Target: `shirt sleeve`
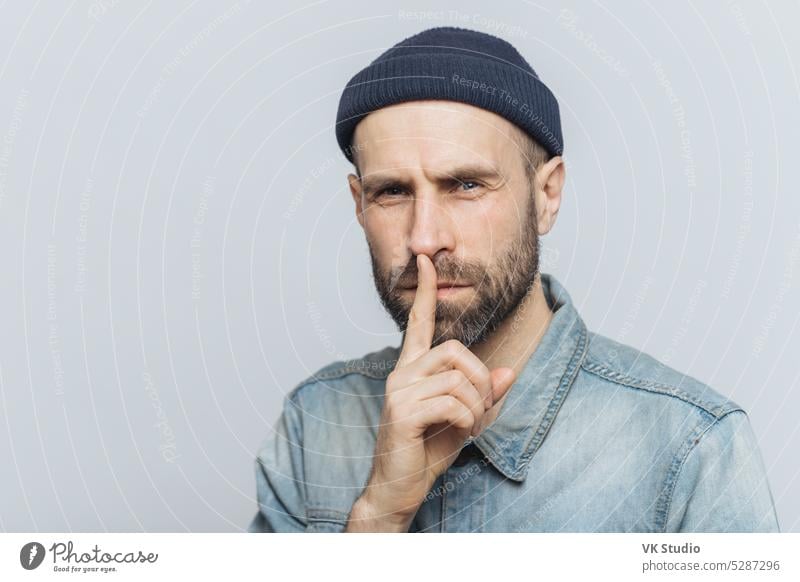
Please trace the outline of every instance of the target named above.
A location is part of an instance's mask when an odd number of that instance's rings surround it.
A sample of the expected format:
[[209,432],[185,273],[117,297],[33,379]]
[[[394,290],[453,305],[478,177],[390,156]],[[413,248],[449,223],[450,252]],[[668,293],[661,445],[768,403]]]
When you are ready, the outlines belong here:
[[742,409],[729,412],[715,421],[696,442],[686,457],[678,473],[667,517],[666,532],[779,532],[779,525],[765,469],[756,438],[746,414]]
[[248,526],[248,532],[306,532],[307,524],[306,517],[301,418],[296,401],[289,395],[284,398],[283,410],[272,433],[267,437],[258,453],[255,462],[256,491],[259,510]]

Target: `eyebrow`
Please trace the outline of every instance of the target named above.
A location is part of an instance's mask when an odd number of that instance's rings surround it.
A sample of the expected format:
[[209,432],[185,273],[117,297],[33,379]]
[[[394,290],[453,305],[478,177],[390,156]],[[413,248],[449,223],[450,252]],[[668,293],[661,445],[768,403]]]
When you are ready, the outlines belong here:
[[[439,185],[451,183],[455,180],[460,181],[467,179],[480,179],[489,180],[502,178],[501,174],[495,169],[490,166],[472,163],[459,166],[446,172],[440,172],[441,177],[434,179]],[[384,188],[401,186],[411,190],[413,182],[407,179],[392,176],[388,174],[372,174],[361,178],[362,192],[366,194],[383,190]]]

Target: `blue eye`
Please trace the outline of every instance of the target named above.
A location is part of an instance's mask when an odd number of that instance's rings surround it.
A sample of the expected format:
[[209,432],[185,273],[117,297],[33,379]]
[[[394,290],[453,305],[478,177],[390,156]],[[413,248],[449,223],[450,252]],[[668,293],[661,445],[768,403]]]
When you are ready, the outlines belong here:
[[388,187],[376,192],[376,196],[388,195],[389,196],[395,196],[403,192],[402,188],[398,187]]
[[[475,186],[476,187],[478,187],[478,185],[476,182],[470,181],[466,181],[461,183],[461,186],[464,187],[471,184]],[[469,188],[467,189],[472,189],[470,188]]]

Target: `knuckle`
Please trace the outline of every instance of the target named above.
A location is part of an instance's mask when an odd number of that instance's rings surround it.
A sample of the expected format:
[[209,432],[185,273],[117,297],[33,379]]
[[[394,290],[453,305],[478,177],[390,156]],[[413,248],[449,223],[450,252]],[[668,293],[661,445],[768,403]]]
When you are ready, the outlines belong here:
[[461,351],[464,347],[462,343],[455,339],[451,339],[446,341],[443,345],[447,354],[455,356],[461,353]]
[[441,345],[442,353],[448,365],[453,365],[461,357],[462,349],[462,344],[456,340],[448,340]]
[[461,370],[456,369],[452,369],[445,372],[447,379],[447,383],[450,388],[454,389],[468,381],[466,377]]
[[490,372],[486,366],[482,365],[479,370],[478,375],[479,382],[490,387],[491,387],[491,376]]
[[451,395],[446,396],[445,404],[446,410],[451,413],[457,412],[461,407],[460,403],[457,398]]
[[474,416],[470,410],[466,410],[459,416],[458,420],[458,424],[463,427],[467,427],[471,426],[475,424],[475,420]]

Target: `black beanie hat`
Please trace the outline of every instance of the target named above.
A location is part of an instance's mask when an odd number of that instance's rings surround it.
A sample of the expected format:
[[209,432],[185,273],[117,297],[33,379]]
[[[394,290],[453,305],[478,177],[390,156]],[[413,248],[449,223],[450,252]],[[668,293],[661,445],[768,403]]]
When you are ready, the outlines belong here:
[[554,95],[539,78],[534,70],[510,43],[489,34],[457,27],[435,27],[411,36],[387,50],[348,82],[339,101],[336,128],[337,141],[345,156],[352,162],[351,140],[357,124],[370,112],[397,103],[415,100],[438,99],[462,102],[494,112],[515,124],[537,141],[552,155],[562,155],[563,143],[558,104]]

